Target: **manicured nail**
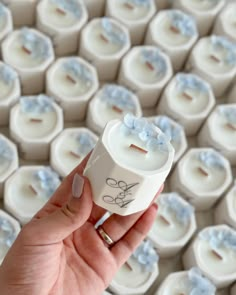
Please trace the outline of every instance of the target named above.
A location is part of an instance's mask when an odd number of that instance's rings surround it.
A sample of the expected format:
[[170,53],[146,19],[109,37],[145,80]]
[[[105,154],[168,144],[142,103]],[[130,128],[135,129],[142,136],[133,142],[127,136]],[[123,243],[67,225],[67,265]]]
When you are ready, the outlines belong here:
[[84,185],[84,178],[79,175],[80,174],[75,174],[73,181],[72,188],[72,193],[73,197],[78,198],[80,198],[82,196]]

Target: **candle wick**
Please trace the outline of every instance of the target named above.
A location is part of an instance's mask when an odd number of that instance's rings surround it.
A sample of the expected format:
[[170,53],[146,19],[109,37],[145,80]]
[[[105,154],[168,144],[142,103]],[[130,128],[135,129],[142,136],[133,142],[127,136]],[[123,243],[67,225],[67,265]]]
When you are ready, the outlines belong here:
[[81,158],[82,157],[73,151],[69,151],[69,154],[78,159],[79,159]]
[[71,83],[76,84],[77,84],[76,80],[72,77],[70,75],[66,75],[67,81],[68,79]]
[[148,151],[136,145],[132,144],[131,144],[129,148],[133,149],[141,153],[146,154],[148,153]]
[[185,96],[183,97],[190,101],[193,101],[193,97],[190,95],[185,91],[185,93],[184,91],[182,95]]
[[207,177],[209,176],[209,174],[204,168],[200,167],[198,167],[198,171],[203,175]]
[[170,29],[173,33],[178,34],[180,33],[180,30],[174,26],[172,25],[171,24]]
[[230,129],[234,131],[236,131],[236,126],[235,125],[231,123],[227,123],[226,126]]
[[171,225],[169,221],[165,216],[161,215],[160,214],[160,218],[169,226]]
[[100,37],[104,42],[109,43],[109,40],[103,35],[105,34],[100,34]]
[[153,65],[149,62],[148,61],[144,64],[150,69],[148,70],[154,71],[155,69]]
[[22,46],[22,50],[29,55],[31,55],[32,51],[31,53],[31,50],[30,50],[24,46]]
[[125,1],[124,6],[130,10],[134,10],[135,7],[133,7],[135,6],[127,2],[126,3]]
[[37,191],[36,190],[33,186],[34,185],[29,185],[29,189],[35,194],[33,195],[38,195]]
[[118,107],[114,105],[113,107],[112,105],[112,109],[116,112],[119,113],[123,113],[123,110]]
[[35,123],[41,123],[44,121],[41,119],[32,118],[31,117],[30,122]]
[[223,258],[217,251],[212,249],[212,253],[220,260],[223,260]]
[[133,269],[129,263],[127,262],[124,264],[130,269],[128,270],[133,271]]
[[220,63],[221,61],[218,57],[214,55],[210,55],[210,58],[215,62]]
[[56,12],[58,12],[60,14],[65,16],[67,14],[66,11],[65,11],[62,9],[58,7],[56,8]]

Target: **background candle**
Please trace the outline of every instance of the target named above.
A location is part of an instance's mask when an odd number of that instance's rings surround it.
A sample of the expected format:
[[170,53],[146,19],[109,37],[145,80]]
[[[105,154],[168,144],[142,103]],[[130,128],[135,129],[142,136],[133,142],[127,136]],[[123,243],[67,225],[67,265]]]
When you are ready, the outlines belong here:
[[4,200],[4,206],[6,210],[19,220],[21,224],[25,224],[30,221],[35,214],[43,207],[48,200],[53,194],[60,184],[60,180],[58,175],[49,167],[39,166],[22,166],[8,179],[5,185]]
[[47,72],[46,78],[46,82],[47,94],[55,98],[60,105],[63,109],[64,113],[64,117],[66,121],[75,121],[73,120],[82,121],[85,119],[87,108],[90,98],[94,95],[97,90],[99,86],[98,78],[96,70],[94,67],[84,60],[78,57],[59,58],[50,68]]
[[232,174],[230,164],[227,159],[222,156],[221,154],[210,148],[193,148],[188,151],[180,161],[176,167],[170,179],[172,191],[177,191],[194,206],[196,210],[207,210],[211,208],[219,198],[223,195],[230,185],[232,181]]
[[25,159],[32,160],[44,160],[48,159],[49,155],[50,142],[63,130],[63,113],[61,108],[50,98],[44,95],[38,95],[40,96],[26,97],[21,97],[20,102],[11,109],[10,118],[10,130],[11,136],[19,145],[21,154]]
[[116,84],[105,84],[97,93],[94,97],[89,104],[87,116],[86,121],[87,126],[95,132],[101,134],[106,124],[110,121],[116,119],[123,119],[124,114],[131,113],[138,117],[142,117],[142,110],[137,96],[127,88],[120,86]]
[[37,94],[44,91],[45,77],[45,72],[49,65],[53,62],[54,58],[54,54],[51,41],[50,39],[38,31],[33,29],[24,28],[19,30],[14,31],[6,38],[2,44],[2,54],[4,62],[5,62],[15,68],[19,75],[21,79],[22,86],[22,90],[23,94]]
[[129,34],[127,28],[117,21],[113,19],[109,18],[102,18],[98,19],[95,19],[91,21],[86,25],[82,31],[81,36],[79,54],[81,56],[89,61],[96,67],[98,74],[100,80],[111,81],[115,80],[117,75],[121,59],[124,55],[130,48],[130,41]]
[[64,130],[53,142],[51,146],[51,150],[50,163],[53,168],[63,177],[66,177],[74,168],[80,164],[80,163],[88,153],[92,151],[98,139],[96,135],[87,128],[70,128]]
[[198,33],[195,21],[193,17],[179,10],[175,10],[170,10],[160,11],[152,21],[149,25],[148,31],[146,35],[145,44],[154,45],[158,46],[168,54],[171,60],[173,67],[175,71],[181,70],[188,56],[189,52],[198,38]]
[[138,95],[142,107],[151,107],[155,106],[163,89],[173,74],[171,63],[169,57],[164,53],[154,46],[138,46],[131,49],[127,55],[123,58],[119,75],[118,80],[119,83],[133,90]]
[[91,19],[93,18],[102,16],[104,14],[105,6],[105,0],[85,0],[84,3],[85,4],[89,14],[89,18]]
[[143,42],[148,24],[156,12],[156,9],[154,0],[145,0],[141,1],[137,0],[111,0],[107,1],[106,8],[106,15],[117,19],[127,27],[129,31],[131,39],[132,44],[135,45],[141,44]]
[[1,41],[13,30],[13,26],[12,17],[10,10],[7,7],[1,3],[0,4],[0,43],[1,45]]
[[55,53],[58,56],[73,54],[75,55],[78,50],[78,46],[80,31],[87,21],[88,17],[87,11],[83,1],[79,0],[44,0],[38,3],[37,10],[37,28],[41,31],[48,35],[52,38],[54,47]]

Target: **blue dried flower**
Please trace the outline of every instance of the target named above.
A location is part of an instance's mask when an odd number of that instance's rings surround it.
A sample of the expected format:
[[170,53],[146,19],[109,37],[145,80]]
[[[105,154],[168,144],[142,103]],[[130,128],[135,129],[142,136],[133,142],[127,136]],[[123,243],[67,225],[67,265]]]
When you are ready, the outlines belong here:
[[228,123],[236,126],[236,107],[232,106],[222,106],[220,107],[219,108],[219,113],[223,116],[224,116]]
[[169,140],[173,142],[179,143],[181,139],[181,133],[183,132],[183,128],[181,125],[177,125],[172,123],[173,122],[169,117],[165,116],[159,116],[155,118],[153,124],[159,128],[160,128],[162,132],[166,135]]
[[90,151],[92,151],[94,147],[96,144],[96,140],[88,133],[82,132],[77,136],[77,140],[79,144],[78,149],[79,154],[87,155]]
[[156,74],[160,77],[165,75],[167,71],[167,65],[166,61],[158,48],[153,48],[155,49],[143,49],[141,53],[141,57],[142,61],[146,64],[147,63],[154,67]]
[[215,295],[216,289],[216,288],[212,283],[212,282],[202,275],[201,271],[197,268],[193,268],[189,270],[188,275],[188,280],[190,284],[189,289],[189,295]]
[[135,134],[137,135],[142,132],[144,128],[147,125],[147,121],[146,120],[142,118],[138,118],[133,115],[129,113],[125,115],[122,127],[124,131],[128,134]]
[[210,89],[210,88],[209,84],[196,75],[192,74],[186,74],[180,73],[176,75],[177,86],[179,91],[182,92],[183,92],[189,89],[189,90],[198,91],[202,93],[209,93]]
[[133,257],[137,259],[137,260],[142,266],[144,270],[145,271],[152,272],[154,268],[155,264],[157,264],[159,260],[159,257],[154,249],[152,243],[148,240],[143,242],[142,243],[136,250],[133,254]]
[[142,141],[146,142],[150,140],[150,138],[155,138],[156,135],[157,137],[157,133],[154,125],[150,124],[146,124],[146,126],[144,126],[143,130],[139,133],[139,137]]
[[52,4],[53,3],[59,8],[66,12],[68,12],[72,14],[77,18],[80,19],[82,14],[82,10],[81,3],[77,0],[51,0]]
[[179,31],[182,35],[187,37],[191,37],[198,34],[197,27],[195,19],[191,16],[182,12],[183,11],[177,10],[170,10],[169,13],[169,17],[171,21],[171,25]]
[[217,36],[213,35],[212,37],[211,35],[211,42],[213,46],[214,49],[219,51],[223,51],[225,54],[224,62],[232,66],[236,66],[236,44],[230,41],[226,38],[221,36]]
[[158,150],[164,152],[168,152],[169,148],[168,149],[169,140],[166,136],[165,134],[159,134],[155,137],[153,137],[149,139],[147,143],[147,147],[148,149],[153,151]]
[[117,26],[112,23],[111,19],[104,17],[101,21],[102,27],[104,31],[105,36],[110,42],[119,46],[124,46],[128,41],[126,34],[119,29],[118,30]]
[[16,79],[18,76],[15,70],[14,70],[9,66],[5,64],[1,64],[3,65],[0,65],[0,80],[1,80],[8,85],[12,84]]
[[10,221],[4,218],[0,217],[0,231],[1,233],[0,238],[0,242],[1,244],[5,244],[8,248],[10,248],[14,242],[16,238],[16,235],[15,230],[13,226]]
[[7,142],[1,138],[0,139],[0,163],[2,163],[6,161],[12,161],[13,159],[13,152]]
[[140,6],[148,8],[150,7],[151,1],[149,0],[128,0],[125,2],[135,6]]
[[53,103],[53,99],[45,95],[39,95],[37,96],[29,96],[21,97],[20,99],[20,103],[21,111],[27,113],[32,113],[39,114],[51,112],[55,111],[54,108]]
[[209,151],[203,151],[198,154],[198,159],[202,164],[208,168],[214,169],[215,168],[220,169],[224,169],[225,165],[221,155],[215,151],[213,150]]

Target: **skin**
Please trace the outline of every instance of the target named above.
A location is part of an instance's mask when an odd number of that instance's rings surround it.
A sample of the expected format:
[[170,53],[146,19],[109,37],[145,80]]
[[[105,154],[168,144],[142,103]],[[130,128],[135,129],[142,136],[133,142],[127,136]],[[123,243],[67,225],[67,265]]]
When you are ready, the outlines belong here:
[[75,173],[82,175],[88,156],[65,180],[50,200],[22,230],[0,268],[0,283],[1,295],[94,295],[100,295],[109,284],[117,271],[142,241],[150,229],[156,217],[157,206],[154,202],[146,211],[123,217],[114,214],[103,224],[103,228],[116,243],[110,249],[101,239],[94,228],[95,223],[104,215],[105,210],[93,204],[89,181],[85,179],[82,196],[78,199],[72,196],[72,185]]

